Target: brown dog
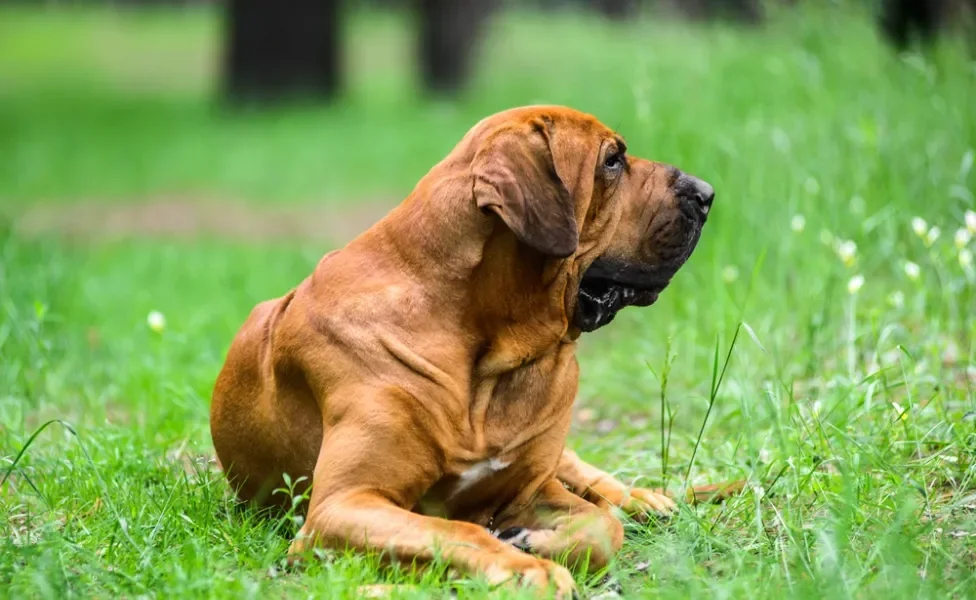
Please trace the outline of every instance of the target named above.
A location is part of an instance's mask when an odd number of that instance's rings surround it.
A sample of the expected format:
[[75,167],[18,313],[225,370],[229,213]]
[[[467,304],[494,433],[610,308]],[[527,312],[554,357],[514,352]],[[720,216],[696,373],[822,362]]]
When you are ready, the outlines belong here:
[[[564,448],[578,382],[576,341],[580,334],[608,324],[625,305],[650,306],[694,249],[714,198],[711,186],[670,166],[628,156],[622,138],[591,116],[561,107],[527,107],[502,112],[478,123],[400,206],[341,250],[326,255],[309,278],[284,297],[258,304],[234,340],[214,392],[210,426],[218,457],[240,498],[268,505],[281,500],[270,492],[283,486],[282,474],[314,480],[305,522],[289,553],[293,555],[316,545],[380,551],[397,560],[425,562],[440,557],[461,570],[498,582],[511,579],[554,588],[562,598],[575,588],[571,574],[549,558],[600,569],[622,544],[622,527],[610,507],[638,516],[673,509],[673,501],[658,491],[629,488]],[[495,538],[487,528],[506,533]]]

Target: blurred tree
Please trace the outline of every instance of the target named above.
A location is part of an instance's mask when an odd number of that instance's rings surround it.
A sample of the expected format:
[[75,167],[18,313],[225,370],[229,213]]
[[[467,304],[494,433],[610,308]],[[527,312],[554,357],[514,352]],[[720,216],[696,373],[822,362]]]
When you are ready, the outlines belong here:
[[[225,0],[226,30],[224,93],[232,101],[275,102],[295,97],[330,99],[341,90],[341,0],[295,0],[285,3],[275,3],[264,0]],[[645,5],[668,4],[687,16],[703,19],[728,18],[747,23],[759,23],[763,17],[763,0],[576,0],[348,0],[355,6],[370,6],[375,9],[411,6],[417,13],[417,56],[423,85],[430,93],[451,94],[461,90],[470,78],[475,54],[489,18],[501,3],[511,7],[530,5],[542,10],[554,10],[561,7],[588,8],[616,21],[634,18]],[[921,18],[924,27],[932,28],[932,7],[949,0],[882,0],[893,17],[887,19],[897,41],[907,38],[905,31]],[[777,0],[788,4],[794,0]]]
[[636,16],[639,12],[641,2],[638,0],[590,0],[590,4],[595,11],[610,19],[619,20],[625,20]]
[[976,41],[971,20],[976,12],[976,0],[882,0],[879,24],[883,34],[896,49],[904,50],[914,43],[918,43],[924,46],[933,42],[942,28],[951,21],[964,30],[968,29],[971,44]]
[[419,11],[418,55],[423,82],[427,90],[437,93],[453,93],[462,88],[469,78],[474,54],[484,30],[484,26],[496,6],[495,0],[417,0]]
[[[225,9],[226,39],[224,73],[224,94],[231,101],[272,103],[294,98],[331,99],[341,90],[341,0],[302,0],[282,4],[259,0],[226,0]],[[496,5],[495,0],[413,0],[419,16],[418,55],[423,83],[428,90],[437,93],[450,93],[461,89],[469,78],[474,54],[486,22]],[[391,7],[405,3],[397,0],[372,0],[369,4]]]
[[232,101],[246,101],[273,102],[296,97],[330,98],[339,90],[341,57],[339,0],[303,0],[281,4],[260,0],[226,0],[225,9],[226,37],[224,75],[225,95]]
[[679,7],[684,13],[693,18],[700,19],[730,19],[746,23],[759,23],[763,20],[762,0],[678,0]]
[[939,24],[940,17],[945,7],[943,0],[883,0],[880,21],[882,30],[889,41],[900,50],[907,48],[914,38],[923,43],[929,43],[934,37]]

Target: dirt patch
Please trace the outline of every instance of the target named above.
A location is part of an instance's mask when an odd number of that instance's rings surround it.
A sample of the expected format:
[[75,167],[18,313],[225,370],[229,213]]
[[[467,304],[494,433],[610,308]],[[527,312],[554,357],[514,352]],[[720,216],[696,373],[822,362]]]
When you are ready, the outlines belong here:
[[291,240],[326,240],[336,243],[345,243],[381,219],[397,202],[364,201],[344,206],[325,206],[305,205],[268,208],[245,203],[210,198],[176,197],[164,196],[133,203],[113,202],[80,202],[69,204],[44,204],[31,207],[14,218],[14,229],[23,236],[56,235],[74,239],[97,240],[140,237],[211,238],[225,238],[248,241]]

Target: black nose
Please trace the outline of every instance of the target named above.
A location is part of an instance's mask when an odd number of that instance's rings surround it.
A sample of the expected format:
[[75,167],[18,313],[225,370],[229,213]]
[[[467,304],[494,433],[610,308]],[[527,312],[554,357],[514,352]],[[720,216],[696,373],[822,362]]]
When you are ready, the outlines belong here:
[[712,186],[706,182],[693,176],[686,174],[682,174],[675,183],[675,190],[682,203],[682,208],[687,211],[692,213],[701,218],[706,218],[713,203],[715,194]]

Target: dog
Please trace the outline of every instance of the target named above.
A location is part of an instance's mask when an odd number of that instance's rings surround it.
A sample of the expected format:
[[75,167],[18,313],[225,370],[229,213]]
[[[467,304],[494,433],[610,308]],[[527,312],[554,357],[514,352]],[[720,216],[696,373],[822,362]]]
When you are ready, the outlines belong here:
[[507,110],[480,121],[419,183],[404,202],[346,246],[323,257],[310,276],[283,297],[257,304],[233,341],[212,393],[211,433],[219,461],[239,499],[266,507],[292,500],[272,493],[287,474],[310,494],[303,524],[288,553],[294,558],[315,547],[351,548],[421,565],[436,559],[493,583],[516,581],[570,597],[575,590],[570,568],[602,569],[621,546],[624,532],[613,506],[638,519],[675,509],[675,501],[661,490],[631,488],[565,448],[579,373],[575,350],[579,336],[609,324],[623,307],[652,305],[696,247],[715,198],[711,185],[674,167],[629,155],[624,139],[592,116],[565,107],[535,106]]

